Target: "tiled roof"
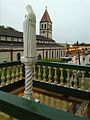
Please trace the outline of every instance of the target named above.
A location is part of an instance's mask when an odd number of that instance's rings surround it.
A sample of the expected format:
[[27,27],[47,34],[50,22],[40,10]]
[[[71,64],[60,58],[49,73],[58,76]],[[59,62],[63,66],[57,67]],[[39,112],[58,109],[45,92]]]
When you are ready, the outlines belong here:
[[14,29],[9,27],[5,28],[0,26],[0,35],[2,36],[6,36],[13,37],[22,38],[23,37],[23,33],[18,31]]
[[[12,37],[23,38],[23,32],[21,32],[9,27],[9,28],[0,27],[0,36],[7,36]],[[45,41],[56,42],[54,40],[49,38],[49,39],[45,37],[40,35],[36,35],[36,40],[39,41],[37,40]]]
[[[9,27],[9,28],[0,27],[0,36],[6,36],[13,37],[22,38],[23,40],[23,32],[21,32]],[[42,41],[47,41],[51,43],[46,44],[46,43],[44,44],[49,45],[61,47],[63,46],[56,44],[58,43],[54,42],[56,41],[50,38],[47,38],[43,36],[39,35],[36,35],[36,40],[39,41],[39,40]],[[2,42],[4,41],[0,41],[0,44],[4,46],[5,45],[6,46],[10,44],[9,41],[4,42],[6,41]],[[13,41],[13,46],[15,44],[17,46],[16,44],[19,44],[16,42],[14,43]],[[40,45],[41,47],[41,44],[37,44]]]
[[47,8],[44,13],[40,22],[51,22],[52,24],[52,22],[48,13]]
[[53,48],[58,47],[64,47],[55,43],[51,44],[52,43],[47,43],[41,44],[43,43],[37,43],[37,47],[44,47],[42,46],[47,47],[55,47]]
[[47,38],[43,36],[39,35],[36,35],[36,39],[38,40],[45,41],[55,42],[53,39]]

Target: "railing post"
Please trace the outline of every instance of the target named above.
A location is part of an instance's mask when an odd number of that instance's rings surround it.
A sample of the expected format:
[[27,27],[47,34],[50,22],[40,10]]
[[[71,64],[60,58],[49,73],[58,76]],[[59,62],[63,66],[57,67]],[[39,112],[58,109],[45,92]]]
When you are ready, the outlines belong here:
[[67,85],[65,86],[70,87],[70,70],[68,69],[66,69],[67,73],[67,79],[66,77],[67,83]]
[[60,85],[63,86],[63,68],[60,68],[61,73],[60,80],[61,80]]
[[51,77],[52,79],[51,71],[51,67],[48,67],[49,71],[49,73],[48,78],[49,78],[48,82],[51,83],[52,82]]
[[5,86],[5,75],[4,77],[5,68],[0,69],[2,70],[1,77],[1,86]]
[[57,76],[58,78],[57,73],[57,68],[56,67],[54,68],[55,72],[54,79],[54,83],[57,84],[58,83],[57,80]]
[[20,68],[20,80],[24,79],[23,78],[23,74],[22,69],[23,65],[21,63]]
[[11,78],[12,76],[11,83],[13,83],[15,82],[15,66],[12,66],[12,71]]
[[38,80],[41,80],[41,67],[42,66],[38,65]]
[[77,86],[77,72],[78,71],[74,70],[74,87],[76,90]]
[[19,65],[17,65],[16,70],[16,80],[14,81],[18,81],[19,79]]
[[46,66],[43,66],[43,72],[44,70],[43,75],[43,81],[46,82]]
[[34,79],[36,79],[36,65],[34,65]]
[[80,71],[82,72],[82,76],[81,85],[81,90],[84,90],[84,79],[85,81],[84,77],[85,71]]
[[10,67],[7,67],[7,74],[6,79],[7,77],[6,84],[6,85],[10,84]]

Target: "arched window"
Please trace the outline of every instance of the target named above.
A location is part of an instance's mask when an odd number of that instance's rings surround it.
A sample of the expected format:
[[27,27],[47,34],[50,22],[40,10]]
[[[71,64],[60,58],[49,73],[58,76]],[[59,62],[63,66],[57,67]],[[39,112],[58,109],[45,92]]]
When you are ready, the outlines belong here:
[[46,24],[44,24],[44,28],[46,29]]
[[20,60],[20,55],[21,57],[20,53],[17,53],[17,60]]
[[42,59],[41,58],[41,54],[38,55],[38,60]]
[[43,29],[43,25],[42,23],[42,27]]

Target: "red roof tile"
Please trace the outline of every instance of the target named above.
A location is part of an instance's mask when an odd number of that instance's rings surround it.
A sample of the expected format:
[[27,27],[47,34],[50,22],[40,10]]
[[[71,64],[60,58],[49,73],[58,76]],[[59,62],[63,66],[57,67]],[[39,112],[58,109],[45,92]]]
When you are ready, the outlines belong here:
[[47,8],[44,13],[40,22],[51,22],[52,24],[52,22],[48,13]]

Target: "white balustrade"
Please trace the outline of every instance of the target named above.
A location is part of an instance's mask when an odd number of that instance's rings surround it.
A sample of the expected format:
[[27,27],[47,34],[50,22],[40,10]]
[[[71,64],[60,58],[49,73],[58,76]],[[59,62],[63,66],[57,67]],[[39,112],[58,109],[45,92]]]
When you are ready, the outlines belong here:
[[51,72],[51,67],[48,67],[49,71],[48,80],[49,78],[48,82],[51,83],[52,83],[52,79],[51,81],[52,77]]
[[15,66],[12,66],[12,71],[11,78],[12,76],[11,83],[13,83],[15,82]]
[[64,80],[63,75],[63,68],[60,68],[61,75],[60,78],[60,85],[63,86],[63,78]]
[[36,65],[34,65],[34,73],[33,76],[34,74],[34,79],[36,79]]
[[77,70],[73,70],[74,74],[74,87],[76,90],[77,86]]
[[20,80],[24,79],[23,78],[23,69],[22,71],[23,64],[21,64],[20,67]]
[[57,84],[58,83],[57,80],[58,76],[57,75],[57,69],[58,68],[54,67],[55,72],[54,79],[54,83]]
[[46,77],[46,66],[43,66],[43,81],[46,82],[47,82]]
[[5,67],[4,66],[1,70],[1,88],[3,85],[4,87],[6,83],[5,82],[5,76],[4,75],[5,71]]
[[40,65],[36,66],[38,67],[38,79],[41,80],[41,66]]
[[19,65],[17,65],[16,68],[16,77],[15,81],[18,81],[19,79]]
[[84,84],[85,78],[84,80],[85,71],[81,71],[82,75],[81,86],[81,90],[84,90]]
[[6,84],[6,85],[10,84],[11,80],[10,82],[10,67],[7,67],[7,74],[6,79],[7,77]]
[[67,85],[65,86],[70,87],[70,70],[68,69],[66,69],[67,73],[67,79],[66,77],[67,83]]

